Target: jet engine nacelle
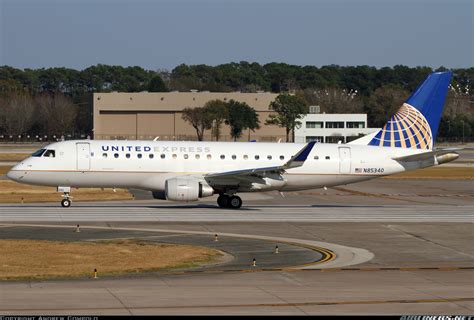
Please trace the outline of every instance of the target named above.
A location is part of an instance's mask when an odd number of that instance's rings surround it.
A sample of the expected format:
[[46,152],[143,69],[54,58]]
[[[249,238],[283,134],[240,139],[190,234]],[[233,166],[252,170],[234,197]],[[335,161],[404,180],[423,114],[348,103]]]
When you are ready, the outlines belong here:
[[206,184],[198,181],[198,180],[181,177],[174,178],[168,179],[165,182],[165,193],[166,199],[176,201],[195,201],[199,198],[205,197],[212,196],[214,192],[213,188]]

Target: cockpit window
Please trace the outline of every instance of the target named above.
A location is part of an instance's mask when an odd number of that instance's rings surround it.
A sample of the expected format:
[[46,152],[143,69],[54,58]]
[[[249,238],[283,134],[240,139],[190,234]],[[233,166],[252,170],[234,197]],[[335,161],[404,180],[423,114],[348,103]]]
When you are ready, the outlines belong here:
[[43,155],[43,157],[55,157],[55,150],[46,150],[46,151]]
[[32,157],[41,157],[41,155],[47,150],[45,149],[40,149],[38,150],[32,154]]

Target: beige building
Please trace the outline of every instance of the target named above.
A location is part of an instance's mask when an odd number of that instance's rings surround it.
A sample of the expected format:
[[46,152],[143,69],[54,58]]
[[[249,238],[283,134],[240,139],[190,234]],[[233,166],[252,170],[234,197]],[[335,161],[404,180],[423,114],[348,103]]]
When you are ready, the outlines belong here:
[[[182,110],[187,107],[203,107],[207,101],[218,99],[225,101],[234,100],[247,103],[258,112],[261,128],[253,132],[249,130],[244,131],[240,141],[256,140],[261,141],[285,141],[285,129],[277,126],[264,124],[270,113],[269,104],[276,98],[277,94],[269,93],[251,93],[177,92],[153,93],[144,92],[138,93],[94,93],[93,98],[94,139],[107,139],[151,140],[157,137],[161,140],[197,140],[196,131],[190,124],[182,119]],[[220,141],[232,141],[228,126],[222,125]],[[211,130],[206,130],[204,140],[211,140]]]

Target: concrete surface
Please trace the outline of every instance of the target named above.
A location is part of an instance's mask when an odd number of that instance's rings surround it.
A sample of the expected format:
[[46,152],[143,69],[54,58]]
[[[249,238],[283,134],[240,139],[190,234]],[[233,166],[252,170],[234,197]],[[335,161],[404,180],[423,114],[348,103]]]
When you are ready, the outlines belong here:
[[[6,237],[11,228],[7,223],[17,225],[36,224],[59,226],[72,233],[71,227],[77,223],[94,228],[84,232],[87,236],[111,234],[118,231],[130,236],[145,237],[144,229],[159,232],[188,231],[195,234],[190,239],[206,242],[213,233],[246,235],[257,251],[266,246],[255,238],[262,237],[295,239],[299,241],[362,249],[373,254],[373,258],[346,269],[290,270],[251,272],[216,270],[211,273],[155,274],[139,277],[50,281],[0,282],[0,314],[296,314],[421,314],[472,315],[474,311],[474,182],[470,180],[455,181],[388,180],[381,179],[347,186],[342,190],[320,190],[287,194],[284,199],[275,193],[247,196],[243,211],[217,209],[213,197],[198,203],[182,205],[152,200],[108,203],[74,203],[70,209],[59,208],[59,204],[0,205],[0,233]],[[253,246],[241,246],[236,242],[235,247],[243,257],[253,255]],[[49,238],[55,233],[30,228],[30,236]]]

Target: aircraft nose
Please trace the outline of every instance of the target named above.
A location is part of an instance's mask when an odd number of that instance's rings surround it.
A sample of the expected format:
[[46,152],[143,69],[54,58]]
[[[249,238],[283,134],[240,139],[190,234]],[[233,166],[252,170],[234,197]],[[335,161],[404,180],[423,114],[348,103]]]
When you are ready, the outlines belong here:
[[9,179],[16,181],[18,181],[19,177],[21,173],[18,169],[18,165],[17,165],[12,168],[11,169],[6,175]]

